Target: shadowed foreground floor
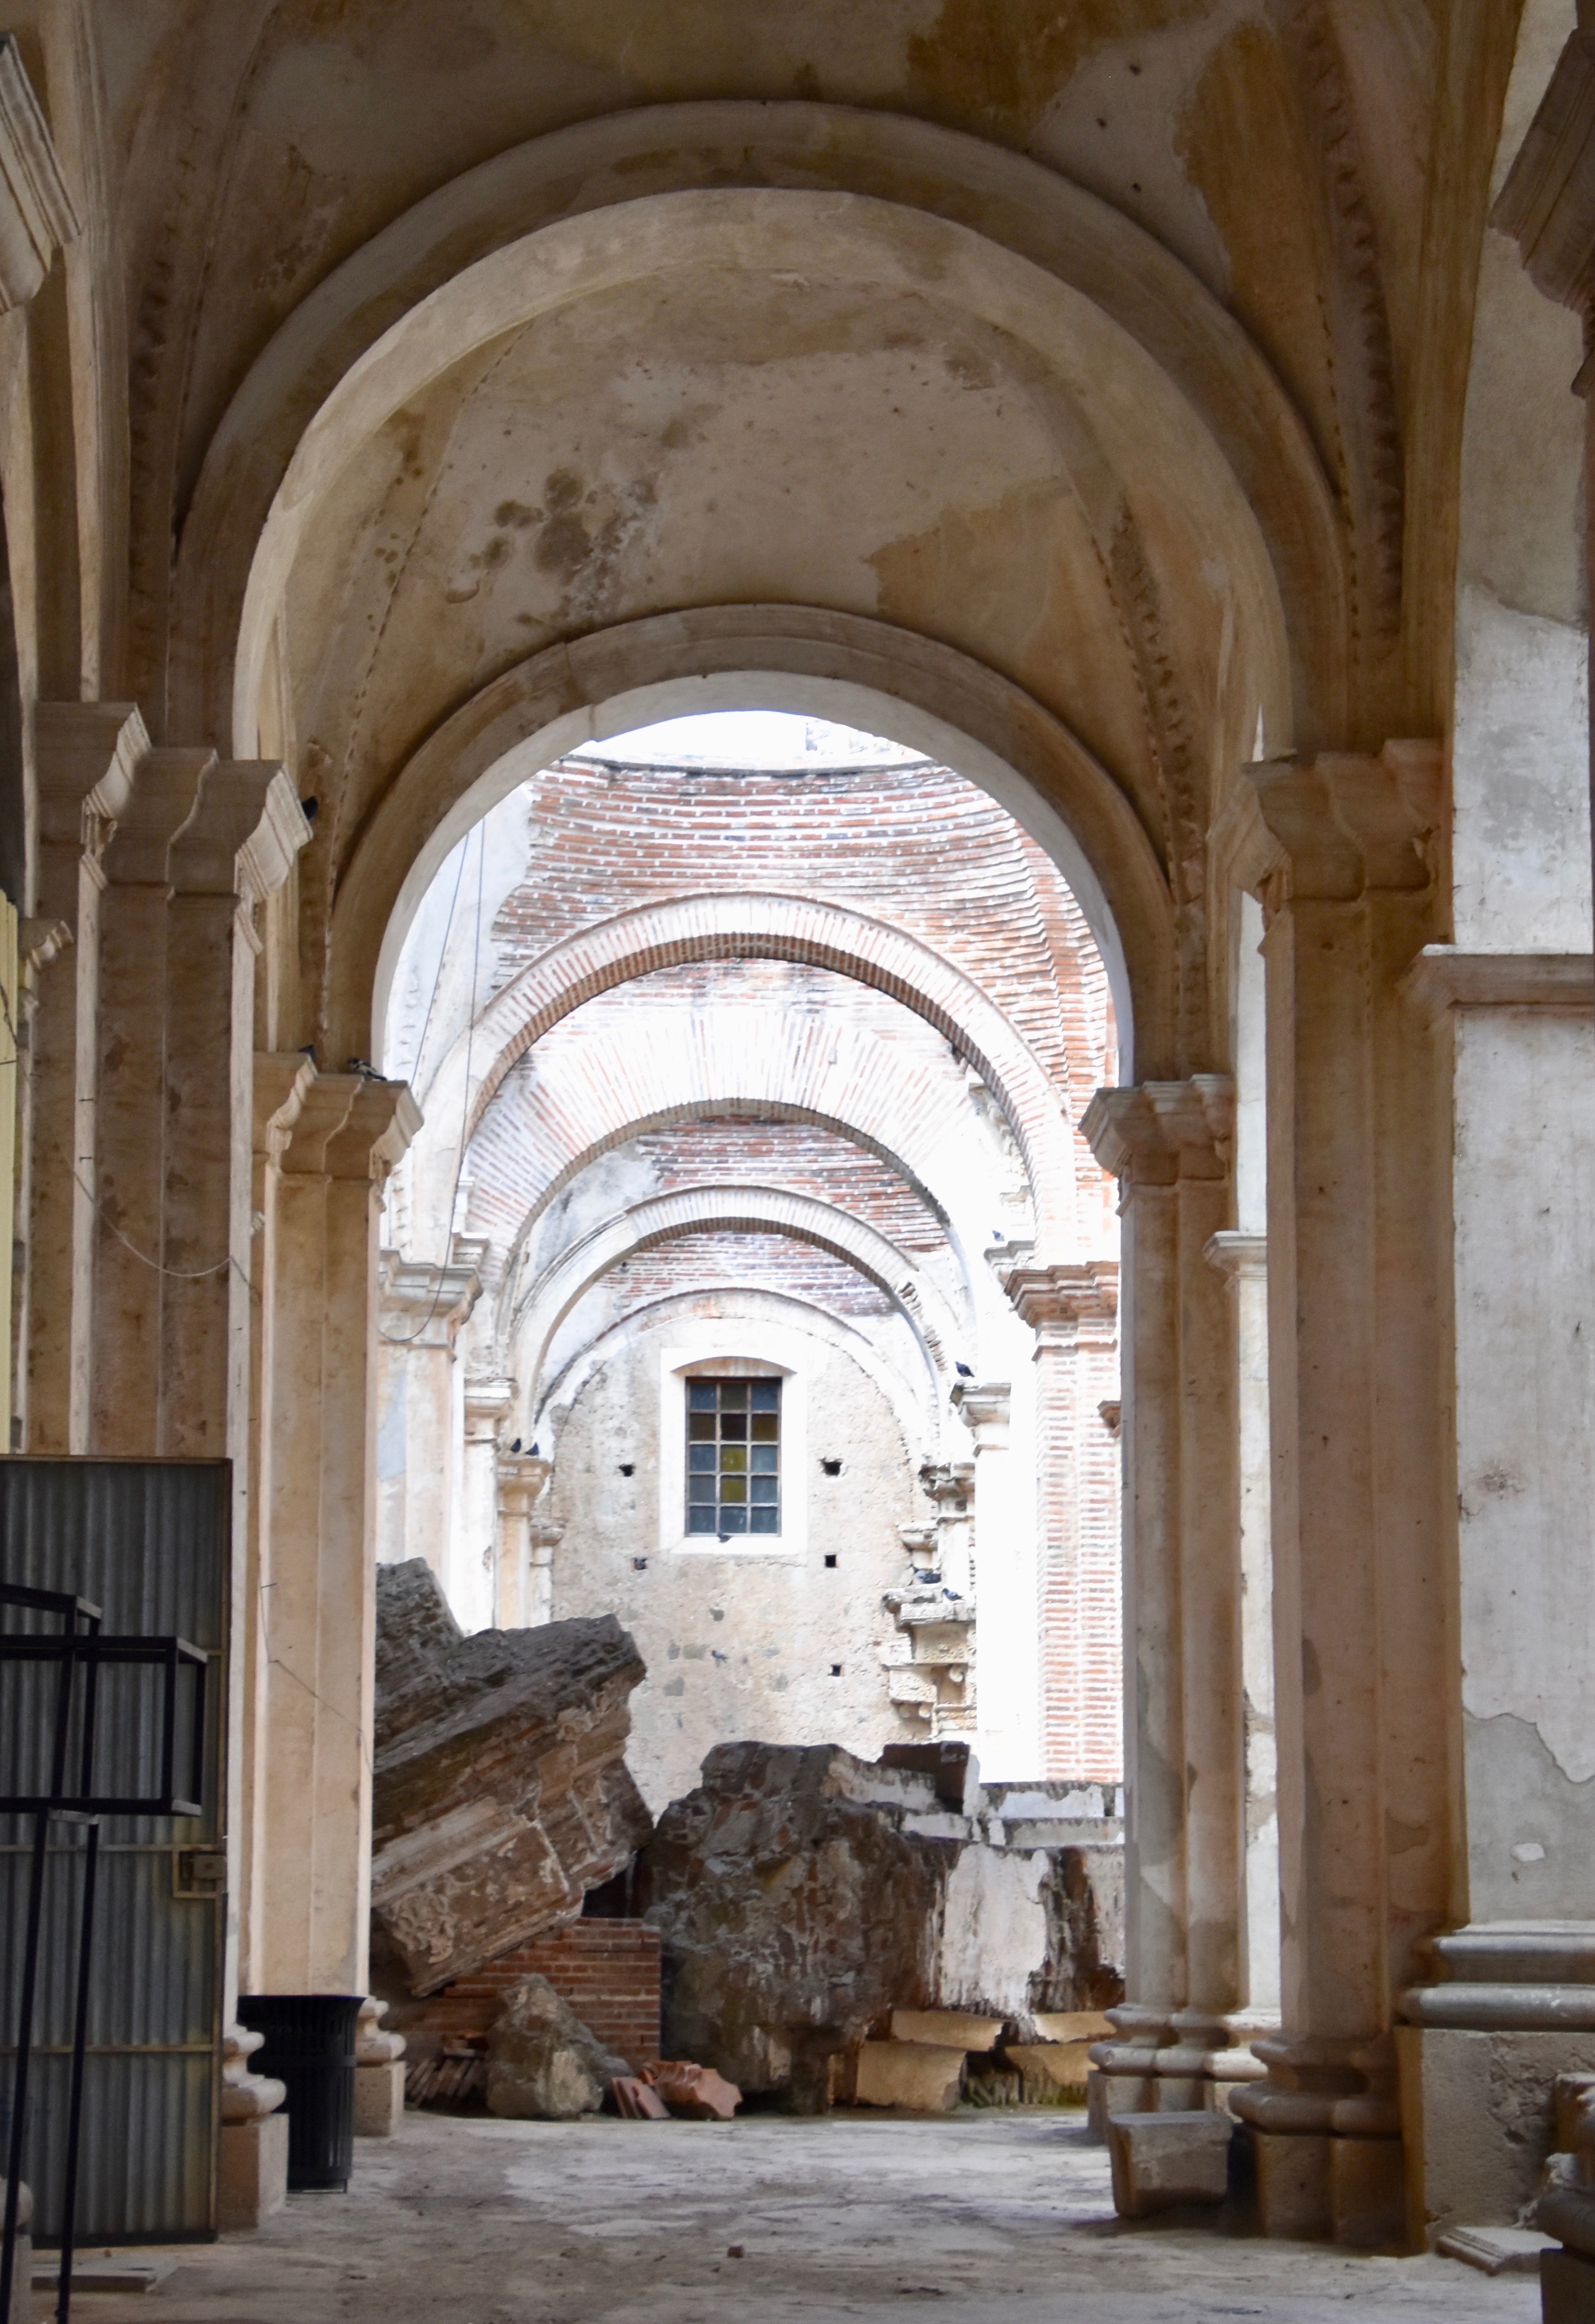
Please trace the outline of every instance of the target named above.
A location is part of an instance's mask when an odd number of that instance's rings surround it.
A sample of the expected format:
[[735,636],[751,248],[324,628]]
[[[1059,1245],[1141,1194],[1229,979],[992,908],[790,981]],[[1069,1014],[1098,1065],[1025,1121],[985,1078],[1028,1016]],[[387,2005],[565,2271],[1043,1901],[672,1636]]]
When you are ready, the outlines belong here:
[[1431,2317],[1451,2324],[1538,2319],[1538,2284],[1526,2277],[1490,2280],[1451,2261],[1352,2257],[1322,2248],[1121,2226],[1111,2214],[1105,2152],[1087,2144],[1077,2117],[1028,2112],[928,2119],[758,2117],[732,2125],[515,2124],[410,2114],[394,2142],[360,2142],[349,2194],[300,2194],[263,2231],[178,2255],[178,2268],[152,2295],[86,2297],[73,2313],[91,2324],[679,2324],[904,2316],[908,2302],[935,2303],[938,2324],[969,2324],[1017,2311],[1030,2324],[1184,2324],[1185,2319],[1249,2317],[1306,2324],[1352,2314],[1360,2324]]

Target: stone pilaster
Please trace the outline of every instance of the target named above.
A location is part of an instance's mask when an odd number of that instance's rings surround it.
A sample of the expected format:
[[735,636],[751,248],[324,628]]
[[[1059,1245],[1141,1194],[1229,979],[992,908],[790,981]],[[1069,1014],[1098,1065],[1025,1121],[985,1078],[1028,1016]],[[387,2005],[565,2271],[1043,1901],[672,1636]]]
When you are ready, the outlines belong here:
[[1114,1736],[1111,1760],[1102,1760],[1097,1707],[1088,1699],[1093,1673],[1116,1659],[1120,1639],[1119,1526],[1111,1520],[1119,1502],[1117,1449],[1101,1417],[1100,1405],[1117,1391],[1117,1261],[1013,1269],[1004,1286],[1022,1321],[1036,1332],[1037,1616],[1040,1636],[1043,1772],[1049,1778],[1121,1779],[1120,1737]]
[[1093,2052],[1111,2109],[1203,2108],[1221,2102],[1223,2086],[1258,2070],[1228,2022],[1244,2005],[1244,1799],[1237,1443],[1232,1315],[1222,1286],[1203,1258],[1211,1237],[1227,1224],[1232,1200],[1233,1084],[1223,1076],[1099,1091],[1082,1123],[1098,1161],[1121,1181],[1126,1706],[1128,2000],[1112,2016],[1120,2038]]
[[386,1564],[422,1556],[440,1580],[445,1579],[458,1481],[456,1359],[457,1336],[480,1296],[481,1279],[471,1259],[442,1263],[411,1261],[391,1250],[380,1254],[381,1303],[377,1350],[378,1434],[378,1561]]
[[1268,1225],[1274,1593],[1282,1905],[1282,2035],[1257,2044],[1269,2080],[1234,2101],[1256,2131],[1265,2229],[1365,2244],[1401,2233],[1402,2190],[1392,2015],[1421,1941],[1446,1919],[1454,1844],[1456,1674],[1443,1378],[1443,1180],[1434,1065],[1401,981],[1432,930],[1436,906],[1429,843],[1442,818],[1440,751],[1430,743],[1398,743],[1374,756],[1339,754],[1249,770],[1257,809],[1240,875],[1264,902],[1268,1126]]
[[128,705],[51,703],[36,705],[33,715],[38,808],[36,916],[65,929],[71,952],[39,986],[31,1026],[32,1164],[26,1231],[29,1247],[28,1416],[30,1450],[56,1454],[83,1452],[88,1443],[93,1268],[100,900],[105,846],[131,794],[134,770],[150,745],[138,711]]
[[491,1627],[499,1619],[499,1437],[504,1422],[513,1406],[517,1383],[505,1376],[466,1375],[464,1391],[464,1446],[461,1491],[446,1587],[456,1617],[467,1634]]
[[553,1463],[540,1457],[501,1452],[497,1457],[497,1545],[496,1625],[501,1628],[529,1627],[549,1621],[552,1614],[552,1554],[564,1529],[546,1517],[534,1518],[533,1510],[552,1472]]
[[267,1628],[270,1757],[264,1787],[270,1889],[263,1901],[263,1983],[268,1992],[365,1992],[370,1886],[370,1780],[374,1646],[376,1244],[379,1194],[386,1176],[418,1129],[420,1118],[406,1085],[344,1074],[317,1076],[307,1087],[279,1167],[270,1522],[274,1553]]

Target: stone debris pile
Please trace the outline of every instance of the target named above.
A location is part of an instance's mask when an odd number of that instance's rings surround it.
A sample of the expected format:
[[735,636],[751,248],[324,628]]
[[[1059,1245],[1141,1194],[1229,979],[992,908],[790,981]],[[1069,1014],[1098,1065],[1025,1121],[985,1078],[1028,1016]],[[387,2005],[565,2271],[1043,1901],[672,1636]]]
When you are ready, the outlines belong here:
[[372,1893],[373,1969],[392,1994],[427,1995],[579,1915],[585,1893],[613,1877],[648,1837],[652,1822],[624,1762],[632,1692],[647,1674],[631,1637],[613,1616],[464,1637],[424,1560],[379,1568]]
[[[1020,2088],[1084,2079],[1084,2034],[1075,2026],[1056,2043],[1045,2021],[1059,2013],[1088,2019],[1091,2036],[1108,2030],[1097,2013],[1121,1997],[1122,1872],[1117,1819],[1102,1787],[982,1787],[964,1745],[898,1748],[880,1763],[862,1762],[838,1747],[719,1746],[704,1759],[700,1787],[667,1809],[638,1864],[637,1895],[645,1917],[661,1931],[666,1965],[665,2046],[707,2061],[745,2090],[780,2093],[798,2109],[818,2110],[836,2099],[937,2108],[956,2102],[966,2056],[1011,2040]],[[971,2039],[903,2037],[900,2024],[951,2015]]]

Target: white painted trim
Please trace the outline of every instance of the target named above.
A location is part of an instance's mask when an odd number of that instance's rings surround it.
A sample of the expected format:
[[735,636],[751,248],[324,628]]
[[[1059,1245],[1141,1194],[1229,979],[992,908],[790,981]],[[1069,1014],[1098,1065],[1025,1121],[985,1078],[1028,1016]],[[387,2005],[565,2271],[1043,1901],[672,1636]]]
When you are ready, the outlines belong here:
[[[755,1561],[800,1563],[807,1555],[809,1487],[807,1394],[812,1359],[798,1335],[732,1318],[703,1320],[691,1346],[666,1344],[660,1350],[659,1547],[662,1555],[731,1557]],[[743,1364],[751,1361],[782,1377],[779,1485],[782,1531],[774,1536],[690,1536],[685,1532],[687,1379],[715,1362]]]

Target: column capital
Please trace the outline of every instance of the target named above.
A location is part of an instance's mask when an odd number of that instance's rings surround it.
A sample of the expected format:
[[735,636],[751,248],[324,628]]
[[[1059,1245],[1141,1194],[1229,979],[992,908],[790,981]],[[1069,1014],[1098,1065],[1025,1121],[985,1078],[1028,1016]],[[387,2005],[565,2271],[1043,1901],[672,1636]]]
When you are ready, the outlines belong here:
[[394,1250],[379,1253],[383,1336],[392,1344],[451,1350],[459,1329],[471,1313],[483,1286],[474,1266],[408,1260]]
[[1018,1268],[1006,1276],[1003,1287],[1022,1321],[1044,1336],[1063,1333],[1074,1339],[1083,1325],[1089,1330],[1112,1326],[1117,1316],[1119,1266],[1116,1260],[1097,1260],[1041,1268]]
[[275,761],[213,761],[200,773],[192,812],[173,837],[169,853],[169,873],[173,889],[180,893],[240,896],[251,904],[263,901],[282,885],[300,850],[308,843],[311,832],[288,776]]
[[965,1514],[964,1507],[974,1489],[975,1464],[973,1460],[965,1462],[927,1462],[918,1471],[921,1488],[937,1507],[939,1514]]
[[312,1061],[301,1052],[281,1053],[261,1052],[254,1055],[253,1074],[253,1151],[277,1159],[285,1151],[316,1074]]
[[0,312],[32,300],[41,286],[60,250],[78,238],[81,228],[47,122],[24,67],[16,38],[9,33],[0,40]]
[[553,1462],[537,1456],[500,1452],[497,1462],[498,1490],[501,1508],[519,1513],[527,1513],[538,1499],[553,1471]]
[[1215,842],[1228,857],[1239,883],[1261,899],[1269,918],[1288,900],[1351,902],[1372,891],[1421,893],[1432,885],[1434,872],[1432,844],[1443,816],[1443,755],[1437,740],[1388,741],[1378,753],[1333,752],[1248,766],[1215,829]]
[[1267,1280],[1267,1237],[1262,1234],[1227,1230],[1213,1234],[1203,1247],[1203,1256],[1209,1265],[1229,1282]]
[[282,1160],[284,1176],[369,1180],[380,1186],[419,1129],[421,1116],[407,1084],[354,1074],[317,1074],[306,1087]]
[[1081,1130],[1100,1166],[1132,1185],[1172,1185],[1183,1179],[1213,1181],[1228,1176],[1233,1141],[1235,1097],[1233,1079],[1226,1075],[1199,1074],[1184,1081],[1155,1082],[1097,1091],[1081,1120]]
[[494,1441],[499,1426],[512,1406],[518,1383],[508,1376],[467,1376],[464,1385],[465,1431],[467,1443]]
[[1010,1383],[981,1383],[959,1380],[951,1390],[951,1401],[974,1436],[977,1453],[1008,1449],[1011,1390]]
[[1581,25],[1566,42],[1527,133],[1490,212],[1489,223],[1515,241],[1529,277],[1546,297],[1581,314],[1588,342],[1595,324],[1595,30]]
[[33,706],[32,718],[41,844],[78,848],[102,843],[127,804],[137,766],[151,750],[150,739],[139,709],[131,704],[40,702]]

